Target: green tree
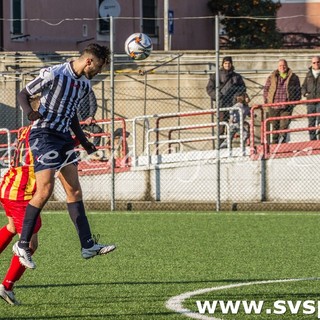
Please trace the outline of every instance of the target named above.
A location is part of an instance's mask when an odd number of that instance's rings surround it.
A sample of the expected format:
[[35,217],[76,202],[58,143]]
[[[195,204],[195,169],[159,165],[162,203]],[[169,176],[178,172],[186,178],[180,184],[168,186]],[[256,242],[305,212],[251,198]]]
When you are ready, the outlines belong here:
[[280,48],[282,44],[282,38],[276,26],[276,22],[275,18],[278,10],[281,6],[280,1],[276,2],[269,0],[244,0],[240,1],[228,0],[211,0],[207,3],[214,15],[220,15],[222,25],[224,25],[229,41],[230,48],[237,49],[251,49]]

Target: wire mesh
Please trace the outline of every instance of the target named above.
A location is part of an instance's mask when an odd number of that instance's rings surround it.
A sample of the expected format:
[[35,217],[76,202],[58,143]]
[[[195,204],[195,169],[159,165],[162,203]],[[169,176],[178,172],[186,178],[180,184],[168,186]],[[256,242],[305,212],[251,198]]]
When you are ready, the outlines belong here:
[[[216,169],[218,152],[216,135],[217,131],[215,105],[206,92],[210,74],[214,73],[214,55],[210,53],[179,52],[167,54],[155,52],[149,59],[135,63],[122,54],[115,56],[115,81],[114,96],[115,130],[122,131],[115,142],[115,192],[116,208],[122,210],[159,209],[204,209],[215,210],[217,199],[217,180]],[[306,130],[287,133],[286,146],[295,143],[297,152],[302,156],[298,157],[293,154],[285,157],[257,158],[252,157],[249,141],[245,141],[244,151],[240,149],[240,132],[236,133],[232,142],[227,148],[218,151],[221,162],[221,197],[222,209],[280,208],[317,208],[318,173],[316,166],[319,156],[308,149],[317,150],[316,143],[310,145],[310,138]],[[78,168],[85,201],[88,208],[105,210],[110,209],[111,193],[110,163],[111,109],[110,73],[106,72],[96,78],[92,84],[97,99],[98,107],[95,117],[102,129],[100,153],[104,159],[91,159],[84,154]],[[278,59],[286,57],[290,68],[299,76],[301,84],[305,78],[313,52],[234,53],[229,51],[220,56],[232,55],[235,70],[243,76],[247,92],[251,99],[249,106],[264,104],[263,90],[267,78],[277,67]],[[17,93],[37,74],[37,70],[43,66],[69,60],[73,53],[65,56],[59,55],[19,66],[18,71],[4,72],[0,82],[0,127],[13,130],[28,124],[16,100]],[[253,142],[261,146],[261,111],[257,111],[252,119],[246,119],[254,129]],[[64,207],[65,195],[58,180],[49,206]],[[307,117],[290,119],[289,128],[309,127]],[[304,102],[292,108],[292,117],[308,114],[308,104]],[[230,124],[227,117],[224,122],[226,128],[223,138],[228,139]],[[0,135],[1,145],[8,142],[5,135]],[[5,162],[1,169],[1,176],[6,171]],[[27,58],[22,56],[16,64]],[[7,65],[4,58],[1,65]]]

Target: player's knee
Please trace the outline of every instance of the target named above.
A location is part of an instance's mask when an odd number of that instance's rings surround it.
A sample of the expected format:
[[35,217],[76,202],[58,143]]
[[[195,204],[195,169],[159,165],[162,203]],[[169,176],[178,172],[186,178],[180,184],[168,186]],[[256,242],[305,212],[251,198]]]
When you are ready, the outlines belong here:
[[32,199],[30,200],[30,204],[38,208],[43,208],[43,207],[49,199],[53,191],[49,192],[47,190],[38,188],[36,193],[34,195]]
[[70,202],[74,202],[82,200],[82,193],[81,189],[71,189],[73,190],[68,190],[67,193],[67,201]]
[[74,193],[74,196],[77,200],[78,201],[82,200],[82,193],[81,188],[80,190],[76,190]]
[[37,188],[37,190],[38,196],[39,196],[44,199],[47,200],[49,199],[53,191],[53,185],[51,184],[46,184],[42,186],[40,190],[40,188]]

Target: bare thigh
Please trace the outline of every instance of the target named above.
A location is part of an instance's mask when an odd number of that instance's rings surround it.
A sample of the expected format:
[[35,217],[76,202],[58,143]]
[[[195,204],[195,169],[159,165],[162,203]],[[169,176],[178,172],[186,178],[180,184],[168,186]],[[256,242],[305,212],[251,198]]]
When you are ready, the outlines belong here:
[[37,188],[35,193],[29,203],[33,206],[39,208],[43,208],[43,207],[51,196],[54,186],[55,174],[55,170],[53,169],[46,169],[35,173],[36,181]]

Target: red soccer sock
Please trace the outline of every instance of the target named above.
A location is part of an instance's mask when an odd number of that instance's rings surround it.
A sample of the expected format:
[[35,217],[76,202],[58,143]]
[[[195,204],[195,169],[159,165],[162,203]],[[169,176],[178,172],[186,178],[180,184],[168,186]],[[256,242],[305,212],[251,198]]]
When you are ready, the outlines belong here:
[[2,284],[4,285],[5,289],[11,291],[16,281],[18,281],[21,277],[25,271],[26,269],[25,267],[21,265],[19,261],[19,257],[14,255],[11,261],[11,263],[6,275],[3,280]]
[[10,232],[7,228],[7,226],[5,226],[0,229],[0,253],[8,246],[12,239],[15,235],[15,234]]

